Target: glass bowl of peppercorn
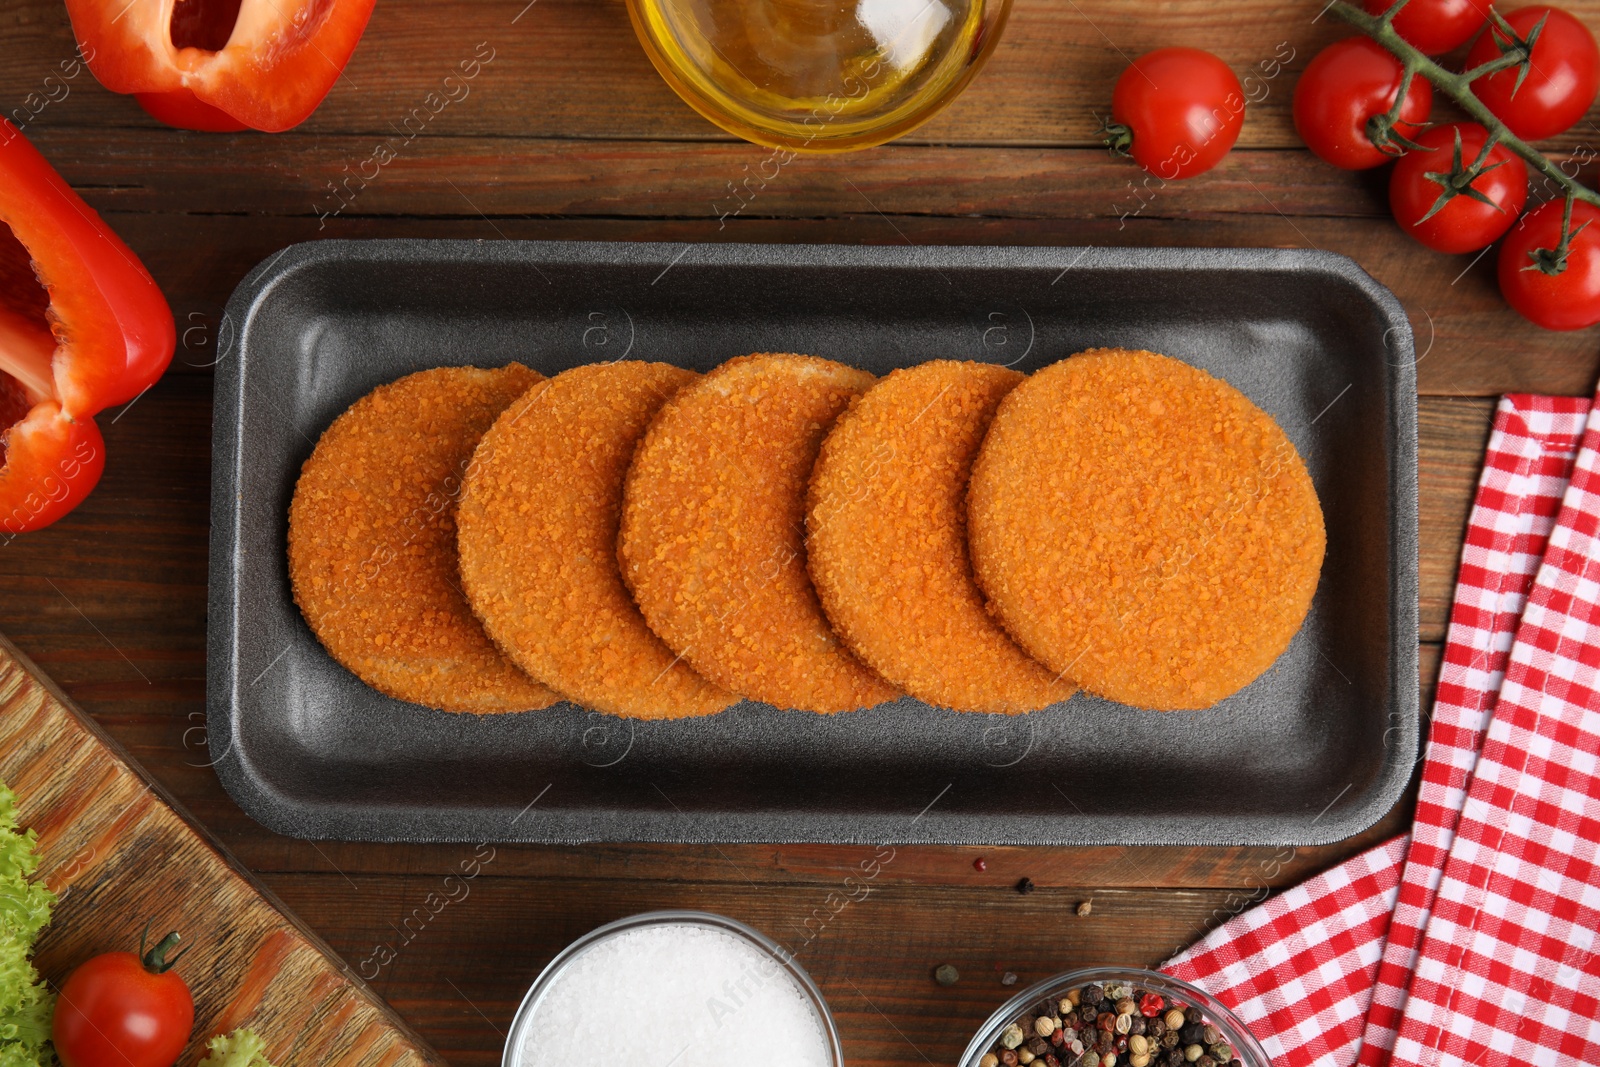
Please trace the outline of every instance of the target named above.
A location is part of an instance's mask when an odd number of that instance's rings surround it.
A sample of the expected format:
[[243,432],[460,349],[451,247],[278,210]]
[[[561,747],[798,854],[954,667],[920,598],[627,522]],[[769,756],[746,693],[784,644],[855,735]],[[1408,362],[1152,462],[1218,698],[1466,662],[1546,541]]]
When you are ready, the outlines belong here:
[[963,1067],[1271,1067],[1269,1058],[1246,1026],[1227,1007],[1197,987],[1158,972],[1129,968],[1095,968],[1064,973],[1032,985],[1001,1005],[972,1040],[960,1061]]

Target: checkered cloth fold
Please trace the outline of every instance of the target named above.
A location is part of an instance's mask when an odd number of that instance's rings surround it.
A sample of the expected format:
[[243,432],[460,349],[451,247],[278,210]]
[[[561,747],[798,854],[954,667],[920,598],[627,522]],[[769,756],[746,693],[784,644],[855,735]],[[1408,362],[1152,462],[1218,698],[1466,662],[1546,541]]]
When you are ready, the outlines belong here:
[[1527,602],[1429,918],[1391,1061],[1395,1065],[1600,1063],[1600,871],[1595,854],[1600,843],[1600,410],[1591,414],[1563,503]]
[[1589,401],[1516,395],[1501,400],[1468,530],[1424,765],[1414,836],[1395,838],[1231,920],[1164,966],[1165,971],[1208,989],[1235,1009],[1252,1028],[1278,1067],[1343,1067],[1385,1064],[1408,1002],[1407,991],[1477,760],[1521,615],[1567,486]]
[[1350,1065],[1361,1036],[1374,979],[1398,888],[1408,838],[1401,834],[1233,918],[1163,966],[1164,972],[1207,990],[1230,1007],[1251,1029],[1276,1067]]
[[1441,668],[1413,830],[1394,916],[1377,976],[1358,1062],[1364,1067],[1388,1067],[1417,959],[1472,775],[1500,689],[1517,626],[1568,485],[1591,404],[1585,399],[1512,395],[1501,400],[1464,546],[1448,637]]

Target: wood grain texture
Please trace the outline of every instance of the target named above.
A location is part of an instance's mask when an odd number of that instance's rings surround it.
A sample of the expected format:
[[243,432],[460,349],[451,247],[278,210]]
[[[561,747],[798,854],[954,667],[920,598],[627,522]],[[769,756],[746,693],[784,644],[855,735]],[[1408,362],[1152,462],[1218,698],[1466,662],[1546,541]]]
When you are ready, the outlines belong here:
[[248,1025],[260,1034],[277,1064],[338,1064],[383,1067],[440,1063],[437,1057],[377,995],[350,974],[317,937],[284,912],[266,892],[250,880],[80,713],[6,639],[0,636],[0,777],[17,793],[19,822],[37,832],[38,878],[59,896],[52,922],[39,941],[35,961],[44,978],[56,988],[80,962],[100,952],[130,949],[147,920],[156,931],[179,930],[188,947],[178,968],[195,997],[195,1034],[181,1063],[195,1063],[209,1037]]
[[[111,457],[103,484],[82,508],[49,531],[0,543],[0,626],[358,972],[382,943],[397,949],[372,986],[455,1064],[495,1064],[510,1011],[538,969],[577,934],[629,912],[674,904],[720,910],[784,936],[859,859],[850,849],[810,846],[497,847],[466,899],[419,926],[415,911],[473,848],[293,841],[267,832],[238,811],[205,763],[204,688],[211,372],[226,296],[251,267],[291,242],[321,238],[419,237],[1031,245],[1315,247],[1350,255],[1403,301],[1419,337],[1423,698],[1430,703],[1461,539],[1496,396],[1506,391],[1588,394],[1600,369],[1600,330],[1542,334],[1505,307],[1495,290],[1494,258],[1436,256],[1405,238],[1386,217],[1384,173],[1346,174],[1320,165],[1298,146],[1288,111],[1295,78],[1318,47],[1346,31],[1317,15],[1321,1],[1020,0],[990,66],[950,110],[902,142],[860,154],[794,160],[774,178],[751,180],[767,151],[733,141],[690,111],[658,79],[634,41],[620,0],[383,0],[349,69],[318,113],[289,135],[206,136],[164,129],[82,70],[68,78],[74,43],[61,0],[0,0],[0,111],[12,117],[148,264],[172,303],[182,340],[172,374],[133,405],[100,417]],[[1023,981],[1078,963],[1152,962],[1266,891],[1292,884],[1403,828],[1412,809],[1409,795],[1377,828],[1351,841],[1316,849],[901,849],[866,901],[850,907],[801,953],[838,1014],[852,1065],[950,1062],[974,1026],[1006,995],[998,974],[1014,969]],[[1160,188],[1093,147],[1114,78],[1131,54],[1174,42],[1209,48],[1263,83],[1238,149],[1213,174]],[[481,42],[495,51],[465,96],[409,128],[407,120]],[[1600,139],[1593,114],[1551,145],[1585,160]],[[399,144],[396,161],[334,193],[382,143]],[[964,974],[949,991],[929,980],[930,967],[949,960]],[[1287,46],[1295,56],[1270,80],[1256,65]],[[1600,27],[1600,0],[1575,0],[1562,5]],[[1024,875],[1042,888],[1026,897],[1010,888]],[[1033,788],[1036,783],[997,778],[996,790]],[[1095,915],[1079,921],[1074,907],[1092,895]]]
[[[656,75],[634,38],[622,0],[485,0],[441,6],[439,0],[387,0],[379,5],[347,70],[316,114],[301,129],[308,133],[390,134],[465,59],[487,44],[495,56],[472,81],[469,95],[439,114],[452,133],[547,138],[725,141],[732,139],[682,104]],[[1131,56],[1178,42],[1215,51],[1235,69],[1251,101],[1240,144],[1248,149],[1297,147],[1289,109],[1295,78],[1318,49],[1351,32],[1310,0],[1241,0],[1225,5],[1188,0],[1151,3],[1132,0],[1014,0],[1010,20],[988,66],[954,105],[901,144],[1098,146],[1097,132],[1115,80]],[[131,99],[107,93],[86,74],[63,81],[61,65],[77,53],[64,6],[55,0],[9,0],[0,23],[18,62],[0,65],[0,99],[7,114],[25,120],[38,108],[38,123],[139,127],[172,141]],[[1570,147],[1594,143],[1600,134],[1586,121],[1550,144]],[[1600,0],[1571,0],[1561,5],[1592,25],[1600,21]]]
[[[1387,218],[1387,204],[1364,183],[1356,183],[1302,151],[1270,150],[1233,153],[1206,181],[1185,185],[1158,182],[1100,148],[899,146],[890,151],[798,157],[780,168],[768,150],[742,143],[703,145],[685,160],[683,146],[669,142],[446,136],[283,135],[269,140],[250,134],[165,142],[140,129],[97,130],[91,142],[80,129],[50,127],[37,132],[34,141],[74,185],[90,190],[99,210],[216,214],[234,210],[240,183],[249,181],[254,212],[323,217],[409,214],[502,217],[526,215],[705,219],[718,224],[737,212],[742,218],[813,218],[851,201],[868,214],[1016,218],[1216,217],[1240,214],[1274,216],[1287,207],[1304,216]],[[393,160],[379,165],[379,146],[394,152]]]

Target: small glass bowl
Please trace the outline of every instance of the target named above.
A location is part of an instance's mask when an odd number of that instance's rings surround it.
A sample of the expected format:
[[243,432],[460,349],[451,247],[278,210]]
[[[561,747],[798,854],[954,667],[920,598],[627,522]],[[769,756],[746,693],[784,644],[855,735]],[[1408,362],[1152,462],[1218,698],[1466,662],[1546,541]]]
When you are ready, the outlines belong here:
[[580,937],[554,957],[534,982],[514,1016],[502,1059],[502,1067],[519,1067],[526,1030],[537,1012],[540,1001],[568,965],[583,953],[611,936],[642,927],[664,925],[694,925],[712,928],[744,939],[771,956],[803,992],[815,1010],[829,1049],[832,1067],[844,1067],[842,1047],[831,1011],[817,986],[789,953],[759,931],[736,920],[713,913],[691,910],[659,910],[634,915],[601,926]]
[[[947,106],[970,82],[997,45],[1012,0],[627,0],[627,9],[641,45],[658,72],[685,102],[721,128],[755,143],[794,152],[836,152],[879,145],[911,131]],[[769,180],[788,159],[775,158]]]
[[[1006,1027],[1029,1013],[1036,1006],[1046,1001],[1054,1002],[1071,990],[1093,984],[1118,983],[1144,989],[1201,1009],[1207,1022],[1217,1027],[1244,1067],[1271,1067],[1270,1060],[1247,1026],[1223,1004],[1196,986],[1157,972],[1134,968],[1105,967],[1066,972],[1036,983],[1013,996],[992,1015],[968,1045],[960,1061],[961,1067],[977,1067],[983,1055],[993,1050]],[[1071,1067],[1064,1059],[1064,1067]]]

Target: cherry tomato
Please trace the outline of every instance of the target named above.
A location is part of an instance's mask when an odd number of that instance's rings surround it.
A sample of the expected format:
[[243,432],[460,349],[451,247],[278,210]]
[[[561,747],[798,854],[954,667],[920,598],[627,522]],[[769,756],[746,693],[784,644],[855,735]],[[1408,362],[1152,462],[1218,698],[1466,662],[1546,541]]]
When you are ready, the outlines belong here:
[[194,1021],[194,1003],[184,980],[169,968],[178,958],[165,956],[179,937],[173,932],[142,957],[132,952],[112,952],[93,957],[73,971],[59,992],[52,1021],[52,1040],[63,1067],[171,1067],[187,1045]]
[[[1439,55],[1453,50],[1468,41],[1488,20],[1489,0],[1410,0],[1392,22],[1400,36],[1426,54]],[[1370,14],[1381,14],[1392,6],[1393,0],[1365,0],[1364,7]]]
[[[1532,62],[1519,88],[1517,81],[1520,70],[1514,67],[1474,81],[1470,87],[1484,105],[1518,136],[1526,140],[1540,140],[1564,132],[1582,119],[1600,91],[1600,47],[1582,22],[1561,9],[1542,6],[1520,8],[1505,16],[1507,22],[1524,41],[1541,19],[1546,20],[1531,51]],[[1498,56],[1505,36],[1495,27],[1475,41],[1466,62],[1467,70]]]
[[[1527,165],[1503,145],[1496,145],[1482,165],[1484,169],[1456,192],[1440,210],[1433,211],[1442,193],[1454,187],[1451,173],[1457,161],[1456,134],[1460,134],[1459,165],[1464,171],[1474,166],[1487,140],[1487,129],[1475,123],[1455,123],[1431,128],[1415,138],[1422,151],[1413,151],[1399,159],[1390,178],[1391,211],[1401,228],[1426,246],[1442,252],[1459,253],[1478,251],[1497,239],[1515,222],[1527,200]],[[1487,204],[1473,195],[1473,191],[1492,202]]]
[[1232,70],[1219,58],[1202,50],[1184,47],[1160,48],[1137,59],[1123,72],[1114,88],[1112,110],[1113,126],[1108,129],[1107,143],[1130,154],[1145,169],[1167,181],[1191,177],[1212,169],[1236,143],[1244,120],[1245,101],[1241,84]]
[[1582,201],[1574,203],[1571,225],[1576,232],[1563,263],[1551,263],[1553,274],[1540,269],[1540,259],[1551,260],[1552,255],[1536,256],[1542,249],[1553,253],[1560,244],[1564,200],[1551,200],[1530,211],[1508,235],[1499,253],[1498,274],[1502,295],[1522,315],[1543,328],[1554,330],[1576,330],[1600,323],[1600,210]]
[[[1293,110],[1296,129],[1309,148],[1323,160],[1343,169],[1358,170],[1379,166],[1399,154],[1398,148],[1386,153],[1374,145],[1369,133],[1369,123],[1375,116],[1386,116],[1396,99],[1403,76],[1402,62],[1368,37],[1360,36],[1339,40],[1319,53],[1304,70],[1294,92]],[[1413,141],[1432,111],[1432,86],[1421,76],[1412,79],[1395,131]]]

